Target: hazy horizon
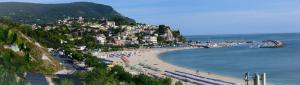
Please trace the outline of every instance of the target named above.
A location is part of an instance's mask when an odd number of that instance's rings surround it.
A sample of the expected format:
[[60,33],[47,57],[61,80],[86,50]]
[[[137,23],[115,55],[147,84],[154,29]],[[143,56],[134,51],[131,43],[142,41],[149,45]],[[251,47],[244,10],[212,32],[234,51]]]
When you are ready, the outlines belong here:
[[208,0],[200,0],[196,1],[188,0],[183,1],[179,0],[167,1],[169,0],[153,0],[149,1],[133,0],[108,0],[104,1],[90,0],[84,0],[86,1],[78,0],[1,0],[0,2],[22,2],[45,3],[58,3],[81,2],[91,2],[108,5],[112,6],[115,10],[126,16],[134,19],[138,22],[157,25],[160,24],[165,24],[170,26],[175,29],[179,29],[184,35],[204,35],[227,34],[249,34],[272,33],[300,33],[300,25],[300,0],[263,0],[265,1],[255,0],[248,1],[242,0],[220,0],[216,1]]

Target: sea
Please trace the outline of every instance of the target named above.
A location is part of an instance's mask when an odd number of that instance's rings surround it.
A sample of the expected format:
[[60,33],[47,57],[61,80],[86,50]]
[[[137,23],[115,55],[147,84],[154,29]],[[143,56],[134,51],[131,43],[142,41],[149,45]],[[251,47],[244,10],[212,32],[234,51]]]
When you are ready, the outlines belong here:
[[213,41],[236,40],[251,40],[255,41],[272,40],[279,40],[284,43],[284,47],[280,48],[252,48],[248,46],[241,46],[221,48],[207,48],[209,49],[204,48],[194,49],[175,51],[164,53],[160,55],[161,60],[175,65],[202,71],[209,72],[222,75],[244,79],[244,73],[249,72],[253,78],[254,73],[267,73],[267,82],[277,85],[300,85],[300,33],[279,33],[277,34],[250,34],[218,35],[207,35],[187,36],[187,40],[202,41]]

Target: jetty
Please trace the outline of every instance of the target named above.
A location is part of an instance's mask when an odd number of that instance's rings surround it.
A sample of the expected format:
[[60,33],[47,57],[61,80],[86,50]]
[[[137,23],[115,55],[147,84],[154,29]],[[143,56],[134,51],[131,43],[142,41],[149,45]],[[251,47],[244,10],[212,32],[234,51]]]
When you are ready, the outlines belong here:
[[283,42],[278,40],[264,40],[266,41],[262,41],[262,44],[258,47],[261,48],[279,48],[283,47]]

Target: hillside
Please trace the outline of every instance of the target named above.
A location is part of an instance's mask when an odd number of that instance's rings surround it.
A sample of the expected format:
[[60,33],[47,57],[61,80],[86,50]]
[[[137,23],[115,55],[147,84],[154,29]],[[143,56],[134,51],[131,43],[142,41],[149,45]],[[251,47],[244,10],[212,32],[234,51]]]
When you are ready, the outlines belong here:
[[4,22],[1,18],[0,23],[0,66],[4,66],[6,68],[13,70],[19,70],[15,72],[19,74],[25,72],[39,72],[47,74],[51,74],[61,69],[61,67],[58,61],[49,53],[47,49],[42,46],[37,42],[29,37],[20,32],[18,29],[24,29],[27,27],[21,25]]
[[14,21],[22,23],[30,24],[34,24],[36,23],[41,24],[45,24],[52,23],[58,20],[68,17],[80,17],[80,16],[91,19],[94,18],[100,18],[104,17],[113,20],[120,20],[120,23],[116,23],[119,24],[134,23],[135,21],[122,15],[116,11],[110,6],[99,4],[87,2],[76,2],[72,3],[54,4],[45,4],[33,3],[13,2],[1,2],[0,5],[0,16],[5,16],[10,18]]
[[[68,48],[72,43],[63,46],[66,54],[72,54],[63,57],[70,59],[71,58],[78,62],[82,61],[86,64],[84,65],[94,69],[89,71],[87,70],[83,71],[79,71],[73,74],[67,74],[67,76],[73,76],[73,78],[78,78],[83,80],[72,80],[72,78],[68,79],[60,78],[54,76],[60,76],[53,73],[61,69],[62,67],[56,59],[48,52],[46,48],[43,47],[42,43],[37,42],[39,38],[30,37],[29,35],[34,33],[39,31],[38,30],[32,30],[31,27],[27,25],[13,23],[8,20],[2,19],[0,17],[0,76],[1,74],[0,81],[0,85],[23,85],[25,79],[24,76],[26,72],[36,72],[45,74],[50,75],[47,77],[51,78],[52,82],[58,85],[73,85],[73,82],[83,82],[87,85],[118,85],[119,83],[123,83],[126,85],[171,85],[172,81],[170,78],[159,78],[153,77],[143,74],[133,75],[128,72],[121,66],[108,67],[109,63],[100,62],[96,57],[89,54],[85,54],[79,51],[70,51],[73,49]],[[58,36],[60,35],[55,33],[50,35]],[[45,41],[52,38],[44,38]],[[45,31],[41,33],[49,32],[50,31]],[[33,31],[23,31],[25,30],[31,30]],[[83,85],[82,83],[77,85]],[[76,64],[71,64],[74,66]],[[64,84],[67,82],[69,84]]]
[[[0,3],[0,75],[6,75],[1,77],[0,78],[0,85],[18,85],[18,83],[23,83],[24,77],[27,73],[42,73],[47,75],[49,81],[58,85],[74,85],[72,83],[78,82],[87,85],[116,85],[120,84],[129,85],[172,85],[172,80],[167,77],[157,77],[146,74],[132,74],[126,70],[123,66],[116,65],[112,63],[102,62],[103,59],[93,53],[105,53],[113,51],[120,51],[140,48],[140,46],[150,47],[159,46],[174,46],[184,42],[183,37],[178,30],[173,30],[168,26],[163,25],[155,26],[157,25],[138,24],[133,20],[123,16],[114,10],[109,6],[99,4],[84,2],[80,2],[60,4],[44,4],[28,3],[6,2],[4,3]],[[53,56],[49,53],[47,48],[51,48]],[[68,79],[59,77],[62,75],[68,76]],[[107,19],[98,19],[104,17]],[[97,17],[97,21],[93,19]],[[180,84],[182,82],[175,82]]]

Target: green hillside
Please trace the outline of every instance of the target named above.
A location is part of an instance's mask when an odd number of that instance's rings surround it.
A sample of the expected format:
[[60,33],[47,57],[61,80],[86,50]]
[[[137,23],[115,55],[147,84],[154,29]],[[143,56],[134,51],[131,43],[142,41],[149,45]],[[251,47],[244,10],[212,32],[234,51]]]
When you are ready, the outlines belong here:
[[44,4],[32,3],[12,2],[1,2],[0,5],[0,16],[5,16],[11,18],[13,21],[22,23],[31,24],[37,24],[35,23],[41,24],[45,24],[52,23],[58,20],[63,19],[69,16],[70,17],[79,17],[81,16],[89,19],[98,18],[107,18],[113,20],[118,20],[117,24],[122,24],[135,23],[135,21],[122,15],[116,11],[110,6],[99,4],[87,2],[76,2],[72,3],[54,4]]
[[28,72],[37,72],[47,74],[51,74],[61,69],[59,62],[55,59],[51,55],[47,50],[47,49],[41,46],[36,42],[32,39],[26,36],[16,29],[22,29],[27,27],[21,25],[8,22],[6,20],[0,19],[0,76],[0,84],[3,85],[16,85],[13,83],[17,83],[15,77],[17,77],[22,80],[23,78],[23,73]]

